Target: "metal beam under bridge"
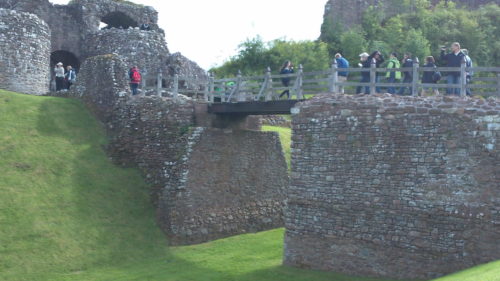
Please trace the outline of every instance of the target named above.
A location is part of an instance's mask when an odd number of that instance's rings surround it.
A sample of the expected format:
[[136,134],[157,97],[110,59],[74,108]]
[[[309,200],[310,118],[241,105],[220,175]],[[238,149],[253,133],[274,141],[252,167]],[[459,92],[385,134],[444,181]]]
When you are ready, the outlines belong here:
[[263,115],[286,114],[291,114],[291,110],[299,100],[281,100],[277,101],[252,101],[248,102],[226,103],[214,103],[209,105],[208,110],[209,113],[218,114],[227,114],[250,115]]

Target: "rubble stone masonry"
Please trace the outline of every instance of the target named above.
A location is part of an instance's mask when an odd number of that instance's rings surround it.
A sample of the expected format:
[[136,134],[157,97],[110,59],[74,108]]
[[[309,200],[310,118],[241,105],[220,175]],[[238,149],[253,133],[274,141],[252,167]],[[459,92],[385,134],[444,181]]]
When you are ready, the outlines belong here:
[[50,31],[47,24],[34,15],[0,8],[0,88],[23,93],[37,95],[45,94],[48,90],[49,84],[50,36]]
[[293,266],[341,272],[350,274],[396,278],[432,278],[491,261],[500,259],[500,101],[491,98],[487,100],[452,97],[394,97],[387,95],[365,96],[321,95],[296,106],[293,121],[291,185],[287,193],[288,207],[285,213],[286,234],[284,263]]

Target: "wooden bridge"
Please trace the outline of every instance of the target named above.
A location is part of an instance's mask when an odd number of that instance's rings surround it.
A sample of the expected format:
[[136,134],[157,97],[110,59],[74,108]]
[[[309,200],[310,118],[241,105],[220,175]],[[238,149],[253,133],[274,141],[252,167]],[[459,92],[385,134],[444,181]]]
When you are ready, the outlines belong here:
[[[177,100],[181,94],[202,101],[209,103],[209,112],[217,114],[238,114],[253,115],[288,114],[297,102],[308,98],[316,94],[326,92],[339,93],[343,87],[348,92],[354,93],[353,89],[357,87],[368,88],[370,94],[375,94],[378,89],[392,87],[396,88],[407,87],[409,95],[418,96],[423,89],[458,89],[460,96],[465,97],[468,91],[473,91],[473,95],[490,96],[500,97],[500,67],[466,67],[465,62],[459,67],[442,67],[432,68],[419,66],[417,58],[412,67],[404,68],[377,68],[373,62],[370,68],[338,68],[335,60],[330,69],[324,71],[304,72],[301,64],[294,74],[280,75],[272,75],[269,67],[265,74],[260,76],[242,76],[241,71],[233,78],[216,79],[209,74],[205,77],[163,77],[161,70],[153,76],[146,76],[142,85],[143,94],[163,96],[167,94]],[[385,83],[380,81],[388,71],[410,72],[412,76],[412,81],[408,83]],[[443,79],[438,84],[421,84],[421,78],[424,71],[438,71],[442,73]],[[446,85],[446,72],[460,72],[460,84]],[[359,82],[361,72],[369,72],[370,81],[365,83]],[[349,78],[345,81],[340,81],[338,72],[349,72]],[[279,95],[287,89],[290,93],[290,98],[280,99]],[[290,87],[283,86],[280,80],[284,78],[290,78]],[[467,74],[474,72],[472,82],[467,83]]]

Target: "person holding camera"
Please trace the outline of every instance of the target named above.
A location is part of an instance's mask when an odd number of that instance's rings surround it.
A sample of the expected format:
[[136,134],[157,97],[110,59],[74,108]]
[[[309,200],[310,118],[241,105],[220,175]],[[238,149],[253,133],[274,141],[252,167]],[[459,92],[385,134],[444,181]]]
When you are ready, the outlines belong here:
[[[465,60],[465,56],[461,50],[460,44],[457,42],[451,43],[451,53],[446,54],[446,47],[443,46],[441,49],[441,54],[440,56],[441,60],[445,62],[447,67],[451,67],[460,68],[462,61]],[[447,73],[447,85],[456,85],[460,84],[460,71],[452,71]],[[453,94],[458,95],[460,94],[460,88],[447,88],[446,92],[449,96]]]
[[[292,65],[291,61],[285,61],[281,69],[280,74],[285,75],[286,75],[294,73],[293,65]],[[284,77],[280,79],[282,80],[281,81],[283,85],[283,86],[288,87],[280,94],[279,98],[280,98],[286,94],[287,95],[287,99],[290,99],[290,92],[288,88],[290,83],[291,79],[290,77]]]

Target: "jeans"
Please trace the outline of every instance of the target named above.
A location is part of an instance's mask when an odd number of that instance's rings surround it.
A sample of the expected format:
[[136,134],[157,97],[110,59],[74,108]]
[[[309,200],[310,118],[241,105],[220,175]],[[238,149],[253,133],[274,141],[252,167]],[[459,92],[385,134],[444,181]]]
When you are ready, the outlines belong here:
[[[452,75],[448,75],[447,78],[447,83],[448,85],[452,85],[456,84],[456,85],[460,84],[460,76]],[[447,95],[452,95],[452,94],[456,95],[460,95],[460,88],[447,88],[446,91]]]
[[[392,74],[391,77],[387,78],[387,83],[395,83],[396,81],[395,77]],[[396,88],[394,87],[388,87],[387,91],[391,94],[395,94],[396,92]]]
[[[407,95],[411,95],[412,93],[412,87],[403,86],[399,89],[398,94],[399,95],[405,95],[406,88],[407,89],[409,89],[409,94]],[[412,81],[412,77],[406,76],[405,76],[402,83],[411,83]]]
[[139,84],[135,83],[130,83],[131,91],[132,91],[132,95],[134,96],[138,94],[138,88]]
[[[472,84],[471,83],[471,76],[467,76],[466,79],[466,85]],[[466,88],[466,95],[468,96],[472,96],[472,93],[470,88]]]
[[[370,92],[370,87],[368,86],[358,86],[356,90],[357,95],[358,94],[361,94],[364,87],[364,94],[369,94]],[[362,83],[369,83],[370,81],[370,77],[362,76],[361,80],[359,81]]]

